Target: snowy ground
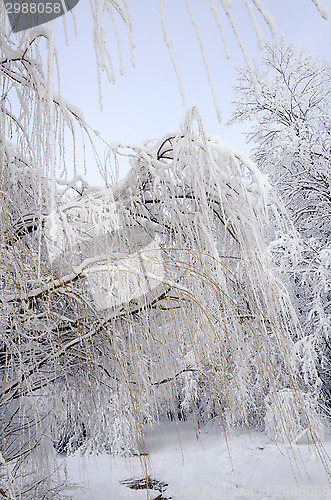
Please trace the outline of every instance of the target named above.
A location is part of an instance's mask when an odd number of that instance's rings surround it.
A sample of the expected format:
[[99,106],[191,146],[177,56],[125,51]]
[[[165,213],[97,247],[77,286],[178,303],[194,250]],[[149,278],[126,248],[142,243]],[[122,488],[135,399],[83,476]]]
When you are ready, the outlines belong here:
[[[150,463],[150,477],[169,484],[160,496],[160,491],[152,490],[151,498],[165,498],[193,500],[223,499],[228,500],[290,500],[294,499],[307,500],[331,500],[331,488],[325,472],[308,444],[299,444],[296,448],[296,458],[294,458],[290,447],[276,445],[270,442],[265,434],[256,431],[248,432],[241,432],[226,439],[219,429],[212,427],[204,427],[198,435],[192,425],[180,424],[176,429],[176,424],[170,422],[148,433],[147,440]],[[130,498],[147,498],[146,490],[134,490],[120,484],[120,481],[133,478],[144,478],[139,457],[128,459],[105,455],[83,458],[78,455],[66,458],[69,481],[82,485],[84,489],[73,490],[73,499],[78,500],[112,500]],[[331,456],[331,438],[325,441],[326,452]]]

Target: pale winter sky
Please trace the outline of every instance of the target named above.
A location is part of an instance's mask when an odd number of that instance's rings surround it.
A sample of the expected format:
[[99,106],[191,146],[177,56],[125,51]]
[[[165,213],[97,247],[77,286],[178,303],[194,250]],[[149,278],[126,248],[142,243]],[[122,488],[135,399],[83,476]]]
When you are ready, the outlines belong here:
[[[201,114],[208,132],[216,134],[243,151],[250,152],[240,131],[247,130],[247,126],[227,126],[226,122],[230,118],[234,96],[233,87],[236,82],[235,65],[244,65],[243,57],[224,12],[219,8],[226,33],[231,56],[227,61],[221,38],[207,0],[190,0],[200,28],[217,96],[223,115],[222,123],[218,122],[199,46],[185,4],[185,0],[164,0],[165,18],[183,83],[186,97],[186,107],[182,105],[178,84],[168,51],[164,43],[159,12],[159,2],[155,0],[136,0],[128,2],[132,16],[134,37],[136,43],[135,56],[135,69],[131,66],[125,30],[120,31],[124,56],[124,76],[119,75],[119,69],[116,44],[109,21],[109,44],[117,73],[116,85],[109,84],[104,77],[102,86],[103,110],[99,109],[97,79],[92,30],[92,18],[88,1],[81,0],[74,10],[78,34],[75,38],[71,16],[67,16],[69,43],[67,47],[60,19],[56,21],[56,43],[59,53],[62,95],[81,109],[85,119],[108,143],[121,142],[128,144],[138,144],[150,138],[160,138],[169,132],[176,131],[185,113],[185,108],[192,102],[199,102]],[[331,60],[331,0],[322,0],[329,10],[329,19],[325,22],[311,0],[264,0],[265,5],[275,18],[277,33],[305,48],[310,54]],[[243,40],[251,57],[262,57],[262,52],[258,47],[256,35],[243,0],[232,0],[233,10]],[[88,178],[94,184],[99,184],[93,158],[88,153]],[[271,39],[270,31],[257,11],[257,19],[267,41]],[[125,163],[123,166],[122,176],[125,172]]]

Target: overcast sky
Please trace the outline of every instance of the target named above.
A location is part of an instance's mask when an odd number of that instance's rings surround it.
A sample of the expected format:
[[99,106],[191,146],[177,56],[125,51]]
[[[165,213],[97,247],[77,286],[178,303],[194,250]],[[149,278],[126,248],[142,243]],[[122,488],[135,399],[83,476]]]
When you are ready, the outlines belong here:
[[[124,76],[119,75],[117,49],[109,22],[109,44],[117,74],[116,85],[109,84],[104,78],[102,87],[103,101],[103,111],[99,107],[96,66],[93,46],[92,19],[88,0],[81,0],[74,10],[78,34],[74,36],[72,20],[68,17],[69,46],[65,44],[65,39],[60,20],[56,21],[56,41],[60,63],[62,95],[80,108],[87,122],[109,142],[122,142],[128,144],[136,144],[150,138],[160,138],[169,132],[177,130],[185,112],[182,102],[175,73],[171,63],[168,51],[164,43],[159,12],[159,2],[155,0],[129,0],[136,46],[135,53],[135,69],[131,66],[125,30],[121,30],[122,45],[124,56]],[[243,151],[250,152],[240,131],[249,127],[227,126],[226,122],[230,117],[234,97],[233,86],[236,82],[235,66],[244,64],[243,57],[224,13],[220,7],[221,18],[226,31],[231,57],[227,60],[221,38],[207,0],[191,0],[191,4],[199,24],[208,59],[217,96],[223,115],[222,123],[218,122],[200,50],[185,4],[185,0],[164,0],[165,17],[184,87],[187,107],[191,102],[199,103],[202,117],[208,131],[216,134]],[[264,0],[264,4],[274,16],[278,34],[306,48],[310,54],[330,59],[331,35],[331,0],[323,0],[330,13],[328,21],[323,20],[312,0]],[[251,57],[259,57],[263,55],[258,46],[254,29],[248,16],[243,0],[233,0],[233,10],[240,32]],[[98,183],[92,157],[89,157],[88,176],[91,181]],[[261,16],[257,13],[259,24],[267,40],[271,39],[270,31]]]

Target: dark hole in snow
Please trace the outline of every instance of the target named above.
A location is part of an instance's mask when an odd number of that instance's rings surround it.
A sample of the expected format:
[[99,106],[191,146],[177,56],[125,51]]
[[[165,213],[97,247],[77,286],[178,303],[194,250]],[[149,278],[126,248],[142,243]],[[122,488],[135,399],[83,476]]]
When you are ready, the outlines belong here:
[[128,487],[128,488],[137,490],[144,489],[156,490],[161,493],[153,500],[168,500],[172,497],[163,497],[164,490],[168,487],[167,483],[148,477],[147,478],[137,479],[129,479],[120,481],[120,485],[121,484]]

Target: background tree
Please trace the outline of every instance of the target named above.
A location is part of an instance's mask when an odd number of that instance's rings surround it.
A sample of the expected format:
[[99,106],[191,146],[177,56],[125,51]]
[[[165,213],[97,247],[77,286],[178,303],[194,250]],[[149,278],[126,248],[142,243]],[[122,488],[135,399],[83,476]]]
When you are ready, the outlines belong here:
[[247,134],[248,139],[253,145],[253,158],[262,171],[266,173],[279,192],[290,217],[298,234],[280,233],[270,247],[277,257],[280,268],[292,291],[292,298],[304,329],[318,353],[316,361],[320,377],[323,381],[323,397],[329,406],[331,401],[330,373],[331,355],[329,332],[330,318],[329,286],[327,277],[330,267],[330,250],[329,245],[331,210],[330,185],[331,141],[331,109],[330,64],[326,61],[316,61],[303,50],[281,40],[266,47],[265,57],[256,63],[256,74],[262,93],[257,99],[249,72],[241,67],[236,89],[238,96],[232,121],[252,121],[252,128]]
[[266,173],[280,192],[293,222],[302,236],[309,237],[319,235],[320,240],[327,241],[330,229],[330,176],[329,178],[331,124],[330,120],[331,92],[330,84],[331,68],[328,62],[316,62],[302,50],[281,40],[275,44],[266,46],[266,56],[256,66],[256,73],[262,94],[257,99],[249,72],[244,68],[240,70],[236,90],[239,95],[232,121],[253,121],[252,130],[247,133],[248,140],[253,143],[254,159],[260,167]]

